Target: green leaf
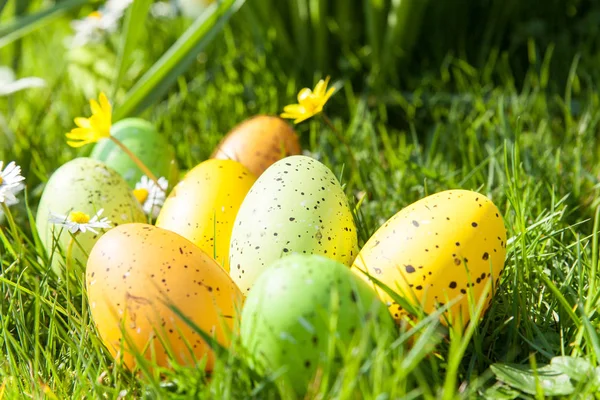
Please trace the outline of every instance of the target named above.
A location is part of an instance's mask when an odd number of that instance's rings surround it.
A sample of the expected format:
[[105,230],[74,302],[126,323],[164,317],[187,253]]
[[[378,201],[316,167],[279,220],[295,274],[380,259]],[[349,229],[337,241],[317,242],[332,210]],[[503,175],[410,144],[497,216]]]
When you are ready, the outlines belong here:
[[74,8],[87,4],[91,0],[67,0],[58,3],[42,11],[15,19],[0,26],[0,48],[1,48],[39,29],[62,16],[66,12]]
[[144,28],[145,21],[149,12],[153,0],[135,0],[129,9],[124,27],[121,44],[119,50],[117,77],[114,84],[113,93],[113,98],[116,95],[129,64],[132,54]]
[[570,380],[569,376],[556,369],[551,365],[546,365],[540,368],[534,370],[527,366],[515,364],[501,364],[497,363],[490,366],[492,371],[498,380],[512,387],[532,395],[537,394],[537,385],[542,388],[544,396],[555,396],[568,395],[574,392],[574,388]]
[[125,101],[117,108],[114,116],[116,121],[137,114],[158,100],[191,64],[199,53],[207,46],[222,29],[231,16],[244,4],[246,0],[225,0],[212,4],[184,33],[169,49],[140,79],[127,95]]
[[594,376],[594,368],[589,361],[585,359],[566,356],[552,357],[551,364],[553,369],[567,375],[572,379],[576,381],[585,382]]
[[497,384],[487,389],[482,395],[485,399],[494,400],[511,400],[515,399],[520,396],[520,392],[517,391],[501,384]]

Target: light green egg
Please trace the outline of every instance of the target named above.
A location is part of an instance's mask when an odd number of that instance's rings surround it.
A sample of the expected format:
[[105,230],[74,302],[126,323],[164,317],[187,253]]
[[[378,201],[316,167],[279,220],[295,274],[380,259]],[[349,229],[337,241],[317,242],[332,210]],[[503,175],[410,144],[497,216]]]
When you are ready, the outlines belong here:
[[308,254],[318,254],[350,266],[358,252],[356,227],[346,197],[340,184],[331,170],[315,159],[304,156],[292,156],[283,159],[270,166],[257,180],[245,198],[238,213],[234,225],[230,245],[230,274],[243,293],[247,293],[262,271],[276,260],[293,253]]
[[[173,149],[164,136],[159,133],[150,122],[138,118],[128,118],[114,124],[111,129],[111,135],[120,141],[144,163],[157,178],[162,177],[169,178],[177,175],[177,166],[173,164],[174,171],[171,171],[171,166],[175,159]],[[108,166],[118,172],[127,182],[132,189],[144,174],[135,162],[121,149],[112,141],[107,139],[97,143],[89,157],[103,162]]]
[[319,378],[333,380],[348,358],[366,357],[376,344],[386,349],[395,335],[394,323],[386,307],[374,291],[360,278],[351,272],[347,266],[321,256],[296,254],[277,261],[260,276],[247,296],[242,313],[241,332],[242,343],[249,353],[251,364],[255,364],[261,372],[274,373],[282,389],[288,388],[300,398],[304,398],[317,374],[329,371],[331,376]]
[[[101,209],[105,210],[101,217],[106,217],[113,227],[119,225],[134,222],[146,222],[146,217],[139,203],[134,197],[130,188],[119,174],[99,161],[88,158],[77,158],[63,165],[53,173],[43,191],[37,213],[36,220],[37,229],[41,240],[52,260],[52,267],[60,277],[66,263],[59,248],[63,250],[67,249],[72,237],[67,228],[49,222],[50,215],[68,216],[71,212],[78,211],[92,217]],[[85,267],[88,255],[93,246],[105,230],[98,229],[98,235],[92,232],[78,233],[73,247],[72,260],[72,265]]]

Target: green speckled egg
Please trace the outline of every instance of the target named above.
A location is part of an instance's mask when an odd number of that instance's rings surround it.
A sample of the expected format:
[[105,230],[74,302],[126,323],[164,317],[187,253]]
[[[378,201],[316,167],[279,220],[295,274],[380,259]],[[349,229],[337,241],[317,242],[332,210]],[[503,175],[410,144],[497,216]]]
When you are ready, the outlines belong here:
[[254,184],[244,200],[237,215],[232,232],[230,248],[230,274],[243,293],[247,293],[256,279],[264,269],[278,259],[293,253],[308,254],[318,254],[350,266],[358,252],[356,227],[343,189],[331,170],[315,159],[304,156],[291,156],[278,161],[267,169]]
[[[152,124],[144,120],[136,118],[122,120],[114,124],[111,129],[111,135],[117,138],[131,151],[158,177],[164,177],[168,179],[171,175],[171,161],[175,159],[173,149],[164,136],[159,133]],[[101,161],[119,173],[127,182],[132,189],[144,174],[128,155],[124,152],[111,140],[103,140],[95,145],[90,156],[91,158]]]
[[[479,302],[489,281],[497,283],[504,265],[506,250],[506,229],[501,214],[492,201],[480,193],[464,190],[448,190],[424,198],[403,209],[387,221],[367,242],[355,260],[353,271],[366,280],[365,271],[413,303],[422,303],[426,312],[431,314],[439,305],[456,301],[450,311],[454,320],[466,324],[470,318],[468,293],[472,292],[475,305]],[[383,300],[389,303],[390,311],[395,318],[400,318],[405,312],[388,294],[373,283]],[[489,291],[485,307],[489,305],[493,292]]]
[[[277,261],[259,277],[247,297],[242,313],[241,338],[253,361],[259,363],[259,369],[281,372],[284,387],[290,385],[301,399],[304,395],[319,368],[331,362],[333,377],[342,364],[344,357],[352,357],[351,342],[357,338],[368,341],[368,348],[376,343],[385,347],[394,336],[394,323],[385,306],[377,297],[376,293],[363,281],[352,273],[347,266],[321,256],[296,254]],[[328,353],[329,346],[334,343],[333,353]],[[333,318],[337,323],[330,327]]]
[[[96,214],[98,210],[105,209],[101,217],[107,217],[113,226],[134,222],[145,222],[146,218],[143,211],[126,183],[120,175],[101,162],[88,158],[76,158],[57,169],[48,181],[41,198],[36,218],[36,223],[40,238],[46,249],[53,260],[52,267],[60,276],[65,262],[57,248],[54,238],[58,238],[58,246],[66,251],[71,238],[70,232],[61,226],[52,224],[48,222],[51,213],[67,216],[71,211],[79,211],[87,214],[91,217]],[[87,256],[95,243],[104,231],[99,229],[97,235],[92,232],[78,233],[77,238],[78,245],[73,247],[73,256],[74,266],[79,263],[84,267],[87,260]]]

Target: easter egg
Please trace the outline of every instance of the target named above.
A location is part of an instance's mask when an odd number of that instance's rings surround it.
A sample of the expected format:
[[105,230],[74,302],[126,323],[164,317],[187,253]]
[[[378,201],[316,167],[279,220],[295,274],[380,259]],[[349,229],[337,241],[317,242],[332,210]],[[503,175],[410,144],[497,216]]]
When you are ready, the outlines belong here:
[[[366,271],[410,302],[423,304],[425,312],[432,313],[438,306],[454,301],[458,301],[448,310],[453,319],[465,324],[470,320],[468,292],[472,291],[475,306],[479,301],[487,283],[491,281],[496,284],[504,265],[506,250],[506,229],[498,208],[485,196],[479,193],[465,190],[448,190],[429,196],[416,202],[397,213],[373,234],[356,258],[353,271],[366,280],[366,276],[362,271]],[[383,300],[390,305],[390,311],[395,318],[400,318],[405,311],[377,285],[373,284]],[[491,301],[492,291],[486,295]]]
[[[59,248],[66,251],[71,241],[72,236],[68,229],[58,224],[49,223],[49,219],[53,216],[62,216],[67,217],[73,212],[81,213],[92,219],[100,209],[104,210],[101,217],[109,220],[112,226],[134,222],[144,222],[146,218],[144,213],[127,184],[119,174],[101,162],[88,158],[77,158],[64,164],[54,172],[48,181],[41,196],[36,218],[36,225],[41,241],[52,259],[52,266],[56,273],[62,276],[62,267],[65,263],[60,255]],[[78,264],[85,266],[87,256],[95,243],[102,235],[105,230],[99,229],[97,234],[90,231],[77,233],[76,242],[72,247],[72,260],[74,265]]]
[[225,269],[229,271],[229,245],[233,224],[240,206],[256,179],[244,166],[234,160],[206,160],[188,172],[181,182],[176,185],[166,200],[156,222],[156,226],[176,232],[191,241],[220,263]]
[[260,276],[246,298],[242,313],[241,334],[242,343],[259,367],[268,371],[281,373],[284,385],[291,386],[298,396],[303,397],[318,371],[327,370],[322,367],[330,363],[333,378],[343,363],[345,357],[354,357],[350,347],[354,339],[367,340],[371,349],[375,342],[384,347],[394,337],[394,323],[384,304],[377,298],[377,294],[345,265],[321,256],[295,254],[277,261]]
[[172,307],[226,347],[236,320],[236,310],[241,307],[241,293],[226,272],[210,257],[186,239],[172,232],[151,225],[135,223],[120,226],[111,230],[98,241],[90,254],[86,270],[86,285],[91,314],[101,339],[113,356],[118,360],[122,357],[125,365],[132,369],[136,364],[134,353],[142,354],[148,360],[154,360],[158,366],[167,367],[169,358],[162,343],[166,343],[177,363],[188,365],[207,356],[207,369],[211,371],[215,357],[203,338],[179,317]]
[[[159,133],[152,124],[144,120],[136,118],[128,118],[115,123],[111,128],[111,134],[121,142],[144,163],[157,178],[171,176],[171,163],[175,158],[173,149],[164,136]],[[102,140],[95,145],[89,157],[101,161],[118,172],[127,182],[132,189],[144,174],[135,162],[116,144],[111,140]]]
[[324,165],[315,159],[304,156],[291,156],[277,162],[267,169],[257,180],[243,202],[236,218],[231,237],[230,257],[231,275],[242,291],[246,293],[263,270],[276,260],[293,253],[310,254],[319,254],[350,266],[358,252],[356,227],[346,197],[340,184],[332,172]]
[[287,122],[278,117],[259,115],[243,122],[230,131],[216,149],[211,158],[224,159],[232,159],[240,162],[258,177],[270,166],[279,160],[287,156],[301,154],[301,149],[297,135]]

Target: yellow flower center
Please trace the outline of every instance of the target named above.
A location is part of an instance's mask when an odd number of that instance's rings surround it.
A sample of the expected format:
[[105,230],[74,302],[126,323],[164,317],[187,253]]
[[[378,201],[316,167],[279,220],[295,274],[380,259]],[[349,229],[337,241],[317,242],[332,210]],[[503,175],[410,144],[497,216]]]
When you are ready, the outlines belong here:
[[90,216],[82,212],[76,211],[69,213],[69,219],[73,222],[74,222],[78,224],[84,224],[89,222],[90,220]]
[[141,188],[142,189],[137,189],[133,190],[133,193],[136,198],[140,203],[140,204],[144,204],[147,199],[149,195],[149,193],[147,189]]
[[4,182],[3,178],[0,176],[0,185]]
[[94,11],[88,15],[89,18],[100,19],[101,19],[102,15],[103,14],[99,11]]

